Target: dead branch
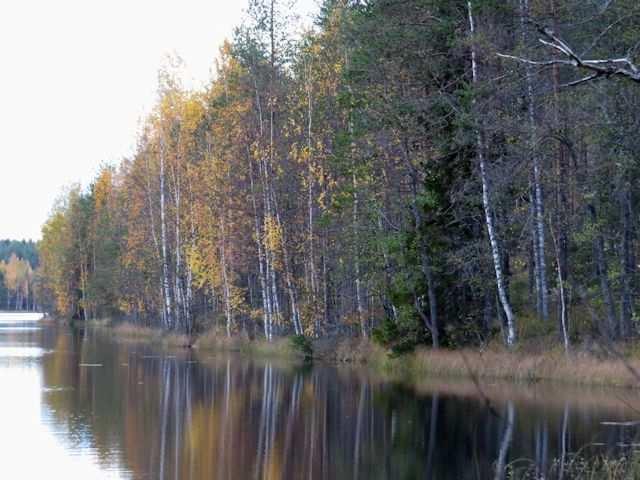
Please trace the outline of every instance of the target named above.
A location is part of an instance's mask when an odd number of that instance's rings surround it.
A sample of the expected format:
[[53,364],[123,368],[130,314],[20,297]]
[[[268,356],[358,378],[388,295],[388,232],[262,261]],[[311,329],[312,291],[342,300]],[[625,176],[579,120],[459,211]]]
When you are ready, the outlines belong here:
[[547,27],[538,25],[537,29],[544,38],[538,39],[541,43],[564,57],[541,61],[533,60],[517,56],[498,53],[499,57],[531,65],[544,66],[566,65],[591,73],[579,79],[562,85],[564,87],[570,87],[580,85],[601,78],[621,77],[640,84],[640,69],[629,57],[594,59],[587,60],[578,55],[570,45],[555,34],[553,30]]

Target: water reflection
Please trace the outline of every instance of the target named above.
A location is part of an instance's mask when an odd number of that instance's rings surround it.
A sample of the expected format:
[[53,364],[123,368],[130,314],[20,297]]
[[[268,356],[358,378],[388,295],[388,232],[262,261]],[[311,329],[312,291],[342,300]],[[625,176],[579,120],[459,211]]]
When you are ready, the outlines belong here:
[[[0,314],[0,324],[8,327],[0,332],[0,384],[2,388],[0,395],[0,423],[2,430],[0,436],[0,477],[13,479],[60,478],[114,479],[129,478],[117,461],[100,465],[88,440],[72,449],[62,440],[68,438],[69,433],[50,417],[50,408],[40,400],[44,388],[42,365],[49,351],[42,347],[44,337],[41,326],[36,323],[40,316],[34,315],[12,315]],[[91,437],[91,433],[87,427],[85,438]],[[6,325],[12,325],[17,328],[10,328]]]
[[[270,361],[252,361],[236,356],[200,356],[182,351],[167,356],[142,345],[118,344],[99,333],[48,326],[35,331],[0,332],[0,350],[7,340],[16,349],[20,342],[47,353],[33,359],[4,360],[3,388],[12,388],[19,378],[36,378],[35,384],[20,394],[41,407],[37,424],[53,433],[57,450],[120,478],[153,479],[351,479],[413,478],[468,479],[504,478],[507,469],[522,462],[533,463],[537,478],[545,478],[556,462],[589,444],[601,444],[582,451],[618,454],[638,439],[636,428],[604,425],[600,422],[633,419],[634,411],[625,404],[637,402],[630,391],[622,402],[615,394],[603,390],[571,391],[545,388],[519,389],[497,384],[485,386],[487,398],[479,398],[472,384],[448,382],[410,388],[392,384],[358,370],[324,366],[308,367]],[[33,419],[33,411],[22,409],[16,400],[10,407],[17,426]],[[95,478],[78,476],[71,466],[65,478]],[[564,470],[555,468],[554,475],[563,479]]]
[[[512,401],[507,401],[506,410],[504,432],[501,439],[497,462],[496,463],[496,474],[495,476],[496,480],[501,480],[505,478],[506,470],[506,465],[507,455],[512,441],[515,418],[515,409]],[[536,457],[536,466],[544,467],[539,463]],[[536,477],[539,478],[539,471]]]

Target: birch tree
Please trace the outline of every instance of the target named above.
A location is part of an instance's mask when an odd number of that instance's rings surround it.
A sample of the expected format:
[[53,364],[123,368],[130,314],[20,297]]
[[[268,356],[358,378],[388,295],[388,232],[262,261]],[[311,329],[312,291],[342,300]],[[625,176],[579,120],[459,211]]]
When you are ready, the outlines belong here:
[[[494,220],[494,215],[491,203],[490,187],[485,156],[485,143],[480,125],[475,132],[476,137],[477,155],[482,186],[482,199],[486,226],[489,238],[497,285],[499,298],[506,317],[506,327],[505,342],[508,347],[514,347],[516,340],[515,318],[507,292],[503,268],[503,261],[499,247]],[[472,37],[476,34],[476,23],[474,15],[472,1],[467,2],[470,35],[472,36],[471,53],[472,81],[476,85],[480,82],[477,59],[477,51]]]

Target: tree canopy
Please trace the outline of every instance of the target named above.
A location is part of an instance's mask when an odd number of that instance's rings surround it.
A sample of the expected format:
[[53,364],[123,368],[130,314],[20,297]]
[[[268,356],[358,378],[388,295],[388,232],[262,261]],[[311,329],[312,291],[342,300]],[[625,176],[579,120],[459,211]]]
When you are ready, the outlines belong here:
[[[214,80],[204,89],[189,92],[167,71],[162,71],[157,105],[145,121],[135,154],[117,166],[103,167],[89,189],[72,189],[44,225],[40,252],[44,302],[61,314],[76,317],[123,316],[139,322],[191,333],[215,326],[229,335],[242,331],[271,338],[281,334],[370,336],[399,352],[423,343],[449,347],[486,342],[497,336],[511,346],[520,338],[535,335],[556,336],[565,346],[595,332],[620,340],[637,333],[638,262],[638,83],[608,70],[620,65],[632,70],[637,63],[640,31],[636,1],[584,2],[569,0],[468,1],[464,0],[325,0],[313,28],[293,37],[294,8],[278,0],[252,0],[247,19],[219,52]],[[563,49],[562,44],[579,53],[580,63]],[[601,73],[584,81],[585,69]]]

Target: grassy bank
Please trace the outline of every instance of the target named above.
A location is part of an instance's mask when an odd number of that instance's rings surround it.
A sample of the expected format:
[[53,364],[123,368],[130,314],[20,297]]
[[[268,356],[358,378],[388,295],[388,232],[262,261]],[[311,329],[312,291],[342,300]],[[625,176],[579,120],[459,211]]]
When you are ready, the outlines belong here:
[[171,348],[190,348],[207,353],[216,352],[234,352],[268,358],[276,357],[286,359],[305,359],[305,354],[290,337],[277,338],[270,342],[263,339],[250,340],[246,335],[235,335],[227,338],[226,333],[213,329],[200,335],[190,337],[186,335],[167,332],[161,329],[125,323],[115,323],[110,320],[92,320],[87,324],[93,328],[106,330],[120,341],[135,343],[144,343],[160,347]]
[[325,340],[314,342],[314,358],[338,362],[350,362],[367,364],[376,371],[409,380],[414,383],[429,377],[444,378],[498,379],[521,383],[533,383],[541,381],[555,381],[569,384],[626,387],[640,387],[640,383],[630,369],[640,372],[640,356],[637,351],[627,348],[624,352],[624,361],[595,351],[577,350],[567,355],[561,348],[539,349],[537,344],[522,345],[517,351],[509,351],[498,345],[493,345],[483,350],[469,349],[456,350],[419,348],[412,352],[395,357],[373,342],[352,339],[335,342]]
[[629,358],[624,362],[618,359],[599,357],[591,353],[577,352],[567,355],[557,350],[552,350],[545,353],[531,353],[496,351],[479,352],[474,350],[442,351],[419,350],[409,355],[387,361],[383,368],[395,370],[400,374],[412,377],[435,376],[442,377],[459,376],[482,379],[503,379],[521,383],[530,383],[542,381],[559,381],[570,384],[627,387],[640,387],[638,381],[628,368],[640,369],[640,363],[638,359]]
[[226,333],[214,329],[195,337],[163,332],[157,329],[124,323],[114,325],[105,321],[92,323],[94,327],[109,328],[117,338],[124,341],[149,343],[164,347],[189,348],[205,352],[235,352],[267,358],[272,357],[295,360],[303,359],[308,356],[318,361],[364,365],[374,372],[418,384],[428,378],[498,379],[519,383],[533,383],[541,381],[552,381],[578,385],[591,385],[635,388],[640,386],[630,369],[640,370],[640,357],[636,351],[626,349],[625,361],[592,351],[575,351],[567,355],[559,348],[543,350],[524,345],[516,351],[508,351],[498,345],[482,350],[465,349],[455,350],[419,348],[410,353],[394,357],[382,347],[370,341],[356,338],[338,339],[322,339],[311,342],[294,337],[277,338],[270,342],[263,339],[251,339],[245,335],[227,337]]
[[247,335],[236,335],[228,337],[225,332],[214,329],[212,329],[207,332],[197,337],[194,346],[197,350],[210,352],[213,351],[236,352],[268,358],[275,358],[302,359],[306,356],[303,351],[297,347],[291,337],[286,337],[276,338],[269,342],[262,338],[252,340]]
[[169,333],[163,331],[159,329],[136,325],[129,323],[122,323],[114,324],[109,320],[89,321],[89,325],[94,328],[104,329],[108,329],[118,340],[133,343],[143,343],[152,344],[160,347],[181,348],[187,348],[191,346],[191,342],[189,337],[183,334]]

